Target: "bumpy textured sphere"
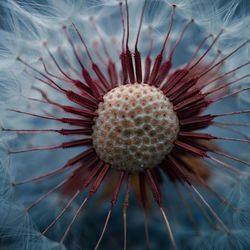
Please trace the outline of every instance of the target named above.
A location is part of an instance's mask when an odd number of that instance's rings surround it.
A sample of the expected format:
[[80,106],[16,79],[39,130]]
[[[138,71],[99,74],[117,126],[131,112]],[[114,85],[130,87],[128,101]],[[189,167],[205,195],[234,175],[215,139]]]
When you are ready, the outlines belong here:
[[100,159],[109,164],[114,168],[128,172],[138,172],[142,171],[146,168],[152,168],[158,165],[173,148],[173,144],[177,137],[179,130],[179,124],[178,119],[173,109],[173,105],[158,88],[145,84],[129,84],[114,88],[103,97],[104,101],[99,104],[97,111],[98,115],[95,120],[92,137],[95,150]]

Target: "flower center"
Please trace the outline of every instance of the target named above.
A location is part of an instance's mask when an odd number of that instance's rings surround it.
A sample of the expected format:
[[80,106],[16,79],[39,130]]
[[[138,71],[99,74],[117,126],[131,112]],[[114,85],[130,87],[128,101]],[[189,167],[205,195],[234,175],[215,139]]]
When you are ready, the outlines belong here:
[[140,172],[145,170],[145,168],[151,168],[156,167],[173,148],[173,144],[177,137],[179,130],[179,124],[177,116],[174,111],[172,103],[164,95],[161,90],[153,86],[146,84],[129,84],[114,88],[103,97],[104,101],[99,104],[97,111],[98,115],[95,119],[92,137],[93,141],[93,145],[99,158],[105,162],[110,164],[112,168],[119,170],[123,170],[127,172]]

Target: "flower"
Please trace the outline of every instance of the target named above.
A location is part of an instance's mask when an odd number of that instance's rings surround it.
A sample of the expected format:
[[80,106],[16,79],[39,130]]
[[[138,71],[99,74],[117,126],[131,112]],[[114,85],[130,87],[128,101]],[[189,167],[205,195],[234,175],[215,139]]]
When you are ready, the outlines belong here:
[[[145,232],[144,247],[162,248],[214,248],[213,244],[219,245],[219,248],[246,249],[249,243],[245,236],[249,228],[249,218],[246,209],[248,202],[246,191],[249,185],[247,168],[249,164],[242,153],[244,146],[250,142],[247,133],[249,126],[245,120],[250,111],[238,105],[243,101],[249,88],[245,82],[250,75],[245,73],[250,63],[246,55],[249,48],[249,39],[246,33],[234,32],[240,29],[247,29],[249,18],[242,13],[243,3],[233,1],[221,5],[219,0],[210,6],[206,2],[194,1],[188,4],[184,1],[127,1],[120,3],[113,1],[92,2],[62,1],[60,5],[52,0],[45,4],[18,3],[10,0],[3,4],[8,20],[1,34],[4,38],[1,44],[1,99],[7,112],[3,112],[2,137],[4,156],[11,156],[12,162],[3,161],[3,194],[1,206],[6,213],[2,229],[13,235],[1,234],[11,242],[1,241],[13,249],[15,230],[10,231],[14,224],[7,216],[20,220],[23,226],[18,227],[23,248],[34,249],[40,248],[34,242],[52,250],[57,241],[60,248],[64,244],[70,249],[85,248],[98,248],[102,243],[106,250],[112,245],[139,248],[141,233],[137,231],[137,212],[144,220]],[[113,230],[118,225],[113,222],[112,232],[107,232],[113,215],[121,220],[121,214],[114,211],[118,205],[123,212],[124,233],[121,238],[121,229]],[[26,208],[24,213],[11,196],[5,196],[5,192],[19,195]],[[98,197],[102,204],[93,217],[94,205],[89,202],[92,197]],[[131,202],[131,189],[138,196],[142,209]],[[225,197],[229,187],[240,196],[232,200]],[[156,227],[154,220],[148,215],[153,206],[158,213]],[[87,220],[95,221],[97,229],[92,232]],[[159,235],[151,241],[150,231]],[[28,214],[38,228],[34,229]],[[107,197],[111,201],[110,205],[103,201]],[[233,144],[237,145],[237,150],[230,150]],[[13,187],[8,185],[8,175]],[[90,209],[82,211],[89,203]],[[130,210],[136,216],[130,218]],[[15,211],[7,209],[17,206]],[[122,198],[122,204],[115,204]],[[105,239],[105,231],[110,239]],[[132,237],[138,238],[130,243]],[[160,243],[162,234],[164,243]],[[162,216],[161,224],[158,216]]]

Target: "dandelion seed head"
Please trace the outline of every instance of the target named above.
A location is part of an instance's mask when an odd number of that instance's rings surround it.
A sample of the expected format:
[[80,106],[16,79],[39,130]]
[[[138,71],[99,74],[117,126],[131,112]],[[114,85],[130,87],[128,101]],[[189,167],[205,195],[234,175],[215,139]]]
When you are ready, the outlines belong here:
[[140,172],[147,168],[153,168],[157,166],[172,149],[174,145],[173,143],[176,139],[179,131],[178,119],[173,109],[173,105],[160,90],[155,87],[144,84],[129,84],[127,85],[118,87],[113,89],[104,96],[104,102],[100,103],[97,111],[98,115],[95,121],[92,138],[94,147],[99,157],[106,162],[110,164],[113,168],[130,172]]

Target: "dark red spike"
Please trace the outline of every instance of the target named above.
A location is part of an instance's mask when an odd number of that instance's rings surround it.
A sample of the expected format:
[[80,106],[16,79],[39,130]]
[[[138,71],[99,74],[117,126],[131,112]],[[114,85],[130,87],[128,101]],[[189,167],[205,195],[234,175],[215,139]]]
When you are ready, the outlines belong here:
[[105,164],[98,175],[92,186],[90,190],[90,195],[94,194],[98,189],[103,180],[107,173],[110,168],[109,164]]
[[169,91],[179,82],[187,75],[189,71],[185,69],[179,69],[181,70],[176,70],[170,77],[161,87],[162,90],[165,95],[167,95],[168,91]]
[[179,164],[180,163],[176,161],[173,156],[172,157],[170,153],[168,156],[167,154],[167,157],[169,160],[175,167],[177,171],[175,172],[178,176],[178,178],[182,183],[184,182],[189,184],[190,186],[191,184],[190,180],[187,174],[182,170],[182,166]]
[[127,68],[126,65],[126,57],[125,52],[122,52],[120,56],[122,71],[122,84],[127,84],[128,82]]
[[122,183],[125,175],[125,172],[123,171],[121,171],[119,178],[117,182],[117,184],[115,190],[114,190],[111,202],[111,207],[113,208],[117,200],[117,199],[120,189]]
[[78,104],[93,111],[97,110],[98,104],[97,102],[94,102],[85,96],[81,95],[78,94],[72,91],[67,91],[66,94],[70,101],[71,100],[73,102]]
[[145,68],[144,83],[148,83],[150,74],[151,60],[150,56],[151,54],[153,41],[152,34],[152,27],[149,27],[149,32],[150,44],[147,56],[145,60]]
[[92,141],[92,139],[90,139],[86,138],[88,139],[83,139],[72,141],[62,143],[61,146],[63,148],[75,147],[80,146],[87,145],[91,145]]
[[90,88],[93,94],[100,102],[104,100],[103,99],[95,84],[90,75],[88,71],[84,68],[82,70],[82,74],[86,82]]
[[93,81],[89,73],[85,68],[82,63],[76,51],[74,44],[72,40],[68,34],[67,29],[66,31],[66,26],[63,26],[63,29],[70,44],[73,50],[75,56],[77,60],[81,67],[82,71],[82,75],[90,89],[93,94],[96,98],[97,100],[102,101],[103,101],[103,99],[98,91],[98,90],[93,82]]
[[111,87],[107,81],[105,77],[101,71],[97,64],[93,63],[92,64],[92,68],[96,74],[98,78],[102,84],[106,91],[107,93],[111,88]]
[[[128,47],[126,49],[126,65],[128,74],[130,79],[130,83],[133,83],[131,84],[135,83],[134,67],[133,66],[132,56],[130,51]],[[138,61],[138,58],[137,59]]]
[[160,86],[165,78],[167,77],[169,71],[172,66],[172,62],[168,60],[166,61],[165,62],[161,64],[159,71],[155,80],[155,86],[160,87]]
[[163,182],[163,178],[161,173],[159,169],[160,168],[153,168],[151,174],[152,172],[152,174],[154,178],[156,182],[157,180],[157,184],[158,182],[160,186]]
[[118,86],[118,79],[117,72],[115,64],[111,61],[109,61],[108,66],[107,72],[110,78],[111,86],[111,88],[114,88]]
[[92,65],[92,68],[103,85],[106,88],[107,92],[110,88],[110,87],[105,77],[102,73],[100,69],[97,64],[94,63],[87,46],[83,38],[78,29],[74,23],[72,23],[83,45],[90,60]]
[[[186,85],[190,86],[189,85],[190,83],[191,85],[190,88],[197,83],[197,78],[190,78],[188,77],[183,79],[179,81],[178,81],[172,89],[168,91],[167,96],[176,95],[177,95],[176,91],[177,92],[181,89],[187,86]],[[191,83],[192,83],[194,84],[191,84]]]
[[82,135],[80,134],[85,135],[92,135],[92,131],[93,133],[92,129],[60,129],[62,130],[58,130],[58,134],[59,133],[63,135]]
[[174,152],[171,153],[171,154],[174,158],[179,164],[180,166],[181,164],[182,168],[186,170],[190,173],[194,175],[196,175],[196,171],[193,169],[192,165],[190,165],[187,163],[182,159],[181,159],[178,151]]
[[174,111],[178,111],[192,104],[192,105],[204,99],[205,96],[206,98],[206,94],[200,94],[202,93],[198,94],[195,96],[193,96],[181,102],[174,106]]
[[193,146],[184,142],[177,140],[175,141],[175,145],[176,145],[186,150],[202,157],[205,157],[209,159],[214,161],[214,162],[218,163],[226,168],[231,169],[229,170],[233,171],[242,176],[249,176],[248,174],[243,172],[228,164],[213,157],[208,155],[204,152],[204,150],[199,149],[199,144],[195,145],[195,143],[192,143],[196,146]]
[[162,60],[163,57],[162,54],[159,54],[156,59],[152,70],[150,76],[148,83],[150,85],[154,85],[155,83],[155,79],[159,71],[159,70]]
[[190,24],[194,22],[194,19],[191,19],[184,27],[178,39],[174,45],[170,53],[169,60],[172,61],[173,54],[177,46],[181,40],[186,30]]
[[167,175],[171,181],[171,182],[175,183],[177,182],[184,183],[185,181],[185,177],[182,173],[174,163],[175,162],[172,162],[170,158],[166,157],[163,162],[161,169],[162,167],[162,169]]
[[[92,118],[98,115],[96,112],[90,110],[86,110],[73,107],[69,106],[65,106],[53,101],[52,101],[48,98],[46,93],[42,90],[38,88],[34,87],[31,88],[34,89],[41,93],[42,97],[46,100],[47,103],[54,105],[60,108],[69,113],[71,113],[79,115],[86,117]],[[33,100],[37,101],[37,99],[32,99],[34,98],[30,99]],[[39,101],[41,101],[40,99]]]
[[86,110],[73,107],[69,106],[60,106],[62,107],[64,111],[78,115],[85,117],[92,118],[96,117],[97,116],[99,115],[97,113],[90,110]]
[[104,164],[103,162],[99,160],[100,161],[96,164],[88,175],[88,176],[84,181],[81,186],[81,189],[86,188],[93,179],[102,168]]
[[93,81],[101,94],[104,95],[106,94],[106,90],[104,89],[103,84],[98,80],[100,79],[94,78]]
[[190,145],[179,140],[176,140],[174,144],[184,149],[193,153],[202,157],[207,157],[206,153],[202,150],[200,150],[200,149]]
[[100,159],[96,156],[93,157],[88,159],[81,163],[78,168],[74,170],[71,174],[70,180],[67,185],[64,189],[62,193],[64,196],[68,196],[70,197],[75,191],[79,189],[81,190],[82,184],[88,177],[89,175],[89,173],[100,160],[98,160]]
[[74,85],[81,91],[81,94],[86,96],[90,99],[95,102],[100,101],[100,100],[96,98],[91,89],[85,84],[82,81],[78,80],[73,80]]
[[80,119],[68,118],[62,118],[60,119],[59,120],[59,121],[65,123],[75,126],[80,126],[86,128],[91,129],[91,128],[94,123],[93,121],[89,119],[87,120]]
[[178,103],[182,102],[182,101],[187,99],[200,93],[200,89],[198,87],[194,86],[193,86],[191,90],[187,91],[182,95],[178,97],[174,100],[174,105],[178,104]]
[[141,83],[142,81],[142,74],[141,61],[141,57],[140,53],[137,49],[136,47],[135,50],[134,57],[135,63],[136,75],[137,83]]
[[[67,196],[71,196],[75,191],[76,190],[82,190],[82,188],[84,188],[88,186],[88,185],[102,166],[101,162],[97,155],[95,155],[95,156],[84,161],[71,175],[71,177],[70,181],[63,191],[63,194]],[[98,168],[95,167],[98,165]]]
[[211,124],[214,117],[210,115],[206,115],[204,116],[200,116],[196,117],[194,116],[192,120],[192,118],[188,118],[186,119],[180,120],[181,129],[184,130],[192,130],[197,129],[204,128]]
[[[183,80],[175,86],[172,90],[168,92],[167,96],[169,96],[169,100],[172,102],[185,93],[192,87],[197,83],[197,79],[195,78],[193,78],[189,80],[187,79],[186,81],[185,79]],[[175,104],[176,106],[176,103]]]
[[200,139],[204,139],[208,140],[212,139],[216,139],[216,137],[209,134],[203,134],[194,132],[190,132],[180,131],[178,135],[181,136],[195,138]]
[[195,117],[201,113],[203,109],[209,106],[212,102],[210,101],[204,101],[195,105],[193,105],[187,109],[183,110],[178,112],[178,117],[181,119],[185,119],[190,117],[193,116]]

